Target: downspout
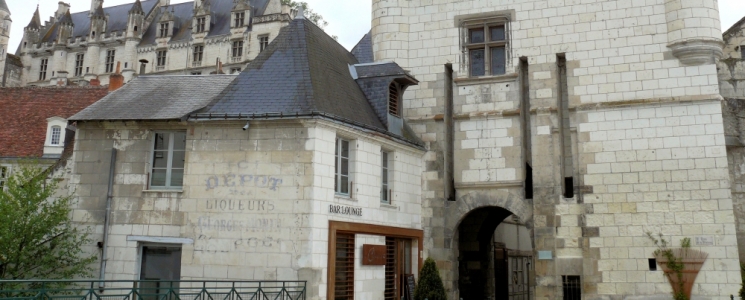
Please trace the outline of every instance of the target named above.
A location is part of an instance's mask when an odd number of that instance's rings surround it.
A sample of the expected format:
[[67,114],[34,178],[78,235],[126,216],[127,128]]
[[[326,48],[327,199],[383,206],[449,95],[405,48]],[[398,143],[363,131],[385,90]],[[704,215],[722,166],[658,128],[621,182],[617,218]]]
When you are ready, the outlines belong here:
[[445,195],[446,201],[455,201],[456,194],[454,180],[454,110],[453,73],[452,64],[448,63],[445,66],[445,103],[446,101],[444,118],[445,128],[445,141],[446,147],[444,153],[445,162],[444,167],[444,177]]
[[105,273],[107,258],[107,253],[109,229],[112,196],[113,192],[113,188],[117,151],[114,147],[112,150],[107,196],[105,217],[104,224],[102,252],[102,256],[100,268],[100,277],[99,288],[102,289],[105,287]]

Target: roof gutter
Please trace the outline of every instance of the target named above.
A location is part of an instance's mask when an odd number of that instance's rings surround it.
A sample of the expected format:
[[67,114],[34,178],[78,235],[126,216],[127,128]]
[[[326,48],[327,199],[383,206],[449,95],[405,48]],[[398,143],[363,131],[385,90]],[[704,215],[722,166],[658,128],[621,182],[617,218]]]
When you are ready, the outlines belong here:
[[354,126],[364,131],[370,131],[387,136],[394,140],[411,146],[421,150],[426,150],[423,145],[407,139],[401,136],[393,134],[385,130],[343,118],[333,115],[321,112],[312,112],[308,113],[285,114],[281,113],[245,114],[209,114],[203,113],[199,114],[195,114],[189,117],[187,121],[194,122],[214,121],[225,120],[271,120],[294,119],[325,119]]

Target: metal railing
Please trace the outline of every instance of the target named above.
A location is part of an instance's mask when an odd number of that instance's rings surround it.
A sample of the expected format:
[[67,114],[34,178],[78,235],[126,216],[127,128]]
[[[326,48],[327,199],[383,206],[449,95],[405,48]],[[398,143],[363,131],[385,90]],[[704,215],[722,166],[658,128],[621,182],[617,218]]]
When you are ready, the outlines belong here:
[[98,281],[88,280],[30,280],[16,281],[0,280],[0,299],[31,300],[73,299],[82,300],[119,300],[219,300],[306,300],[306,281],[193,281],[189,280],[175,281],[140,280],[135,281],[117,280]]

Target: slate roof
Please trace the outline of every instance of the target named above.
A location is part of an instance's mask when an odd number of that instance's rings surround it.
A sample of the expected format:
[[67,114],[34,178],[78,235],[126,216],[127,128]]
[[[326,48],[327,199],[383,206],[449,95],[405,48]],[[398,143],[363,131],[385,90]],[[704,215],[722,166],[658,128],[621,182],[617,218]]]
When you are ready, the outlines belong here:
[[[230,34],[231,11],[234,5],[233,0],[211,0],[212,24],[208,37]],[[173,10],[176,21],[175,27],[177,31],[171,41],[187,41],[191,39],[191,25],[193,13],[193,1],[166,6],[162,9]],[[103,13],[108,16],[107,33],[120,32],[126,30],[129,11],[135,7],[136,1],[131,3],[103,8]],[[153,11],[159,0],[144,0],[139,3],[146,14],[155,14],[153,21],[146,30],[140,45],[147,45],[155,43],[159,17],[164,10]],[[72,23],[75,23],[72,38],[87,37],[90,30],[90,22],[89,11],[84,11],[71,14]],[[58,21],[51,25],[40,35],[43,37],[42,42],[54,42],[57,35]],[[270,0],[252,0],[251,4],[254,9],[252,13],[253,16],[262,16]],[[35,22],[36,14],[31,23]]]
[[47,131],[47,119],[54,116],[68,118],[82,109],[107,95],[108,91],[107,87],[24,87],[22,88],[0,88],[0,113],[0,157],[42,157]]
[[359,64],[355,66],[358,78],[366,78],[386,76],[403,76],[407,77],[414,83],[419,82],[412,77],[402,68],[397,64],[393,62],[383,62],[381,63]]
[[350,66],[358,63],[357,59],[336,41],[307,19],[297,18],[281,30],[276,38],[214,101],[209,107],[198,113],[203,116],[210,114],[251,115],[271,114],[298,115],[322,114],[379,130],[387,129],[375,113],[364,94],[350,74]]
[[164,120],[181,119],[196,110],[203,108],[231,82],[235,79],[237,75],[217,75],[203,76],[183,75],[181,76],[140,76],[130,81],[124,86],[76,114],[70,119],[78,121],[91,120]]
[[369,32],[363,36],[363,37],[358,43],[352,50],[352,54],[356,57],[359,63],[372,63],[374,60],[372,39],[371,32]]

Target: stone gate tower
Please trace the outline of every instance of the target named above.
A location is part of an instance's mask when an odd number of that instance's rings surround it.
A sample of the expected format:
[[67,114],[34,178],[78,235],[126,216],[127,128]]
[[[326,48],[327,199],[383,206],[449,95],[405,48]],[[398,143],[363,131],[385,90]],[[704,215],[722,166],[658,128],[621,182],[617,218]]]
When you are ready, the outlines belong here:
[[[404,100],[404,117],[427,145],[422,198],[425,256],[437,259],[450,299],[505,299],[500,280],[524,271],[535,275],[529,291],[538,299],[562,299],[564,292],[579,292],[587,299],[622,299],[626,296],[666,295],[671,289],[652,260],[655,247],[645,233],[662,233],[677,246],[682,237],[693,238],[694,246],[711,254],[693,290],[693,294],[721,299],[738,292],[740,280],[732,196],[715,60],[721,56],[722,43],[717,1],[658,0],[642,2],[631,1],[373,0],[372,40],[375,61],[394,60],[421,81]],[[530,264],[498,272],[500,257],[495,230],[510,214],[527,228],[532,247]]]

